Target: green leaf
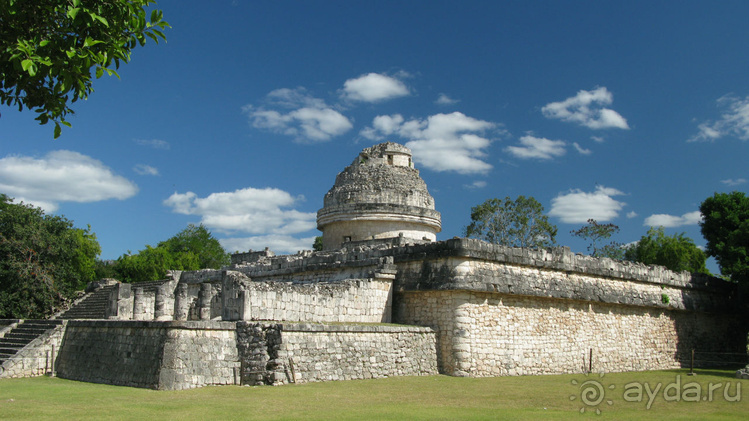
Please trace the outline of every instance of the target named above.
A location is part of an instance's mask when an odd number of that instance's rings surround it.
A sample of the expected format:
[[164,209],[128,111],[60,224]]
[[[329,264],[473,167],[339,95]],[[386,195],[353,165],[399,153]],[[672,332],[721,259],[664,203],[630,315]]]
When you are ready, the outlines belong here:
[[40,47],[43,47],[49,44],[51,42],[48,40],[42,40],[39,44]]
[[99,65],[96,69],[96,77],[97,79],[101,77],[102,76],[104,71],[102,67],[100,66]]
[[61,134],[61,128],[58,122],[55,123],[54,135],[54,139],[57,139]]
[[120,77],[118,73],[114,70],[107,68],[105,68],[105,69],[109,76],[112,76],[114,74],[119,80],[120,78]]
[[97,15],[92,15],[93,17],[107,27],[109,27],[109,23],[108,22],[104,17]]
[[72,19],[75,20],[76,17],[80,11],[80,8],[76,7],[72,8],[70,8],[67,13],[67,16]]
[[37,71],[37,67],[33,60],[28,59],[24,59],[21,64],[24,71],[27,71],[30,76],[36,76]]

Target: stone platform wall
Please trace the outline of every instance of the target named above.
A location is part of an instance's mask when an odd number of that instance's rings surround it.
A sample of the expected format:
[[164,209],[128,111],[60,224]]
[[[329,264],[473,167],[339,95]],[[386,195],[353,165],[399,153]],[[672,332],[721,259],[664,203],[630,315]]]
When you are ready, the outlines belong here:
[[68,322],[57,361],[57,375],[62,378],[99,383],[167,390],[191,388],[209,385],[234,384],[239,365],[237,354],[235,324],[228,322],[156,322],[134,321],[79,321]]
[[238,322],[238,345],[242,362],[242,384],[270,384],[301,383],[321,381],[363,379],[397,376],[433,375],[438,373],[434,330],[426,327],[382,325],[330,325],[299,323],[285,323],[281,324]]
[[67,323],[57,359],[57,375],[62,378],[90,382],[165,390],[185,389],[211,385],[244,384],[265,384],[276,385],[294,382],[301,383],[319,381],[376,378],[393,376],[437,374],[437,365],[435,332],[428,327],[381,325],[331,325],[300,323],[266,323],[201,321],[197,322],[93,321],[74,320]]
[[680,360],[687,362],[691,351],[741,352],[740,323],[733,316],[593,302],[467,291],[430,291],[426,292],[406,292],[397,295],[397,322],[431,326],[437,331],[440,373],[462,376],[529,375],[586,372],[590,366],[590,350],[594,351],[592,369],[597,372],[635,371],[677,368],[682,366]]

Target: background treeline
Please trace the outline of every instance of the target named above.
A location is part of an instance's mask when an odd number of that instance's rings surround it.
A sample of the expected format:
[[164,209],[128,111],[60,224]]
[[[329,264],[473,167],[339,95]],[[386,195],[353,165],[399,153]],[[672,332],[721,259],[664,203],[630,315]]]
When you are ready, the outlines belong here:
[[57,312],[76,296],[76,291],[83,290],[89,282],[104,278],[114,278],[124,282],[137,282],[164,279],[167,271],[172,269],[193,270],[208,268],[219,268],[229,263],[229,256],[208,230],[203,226],[188,225],[185,229],[154,247],[149,246],[137,253],[128,253],[113,261],[102,261],[98,259],[101,249],[96,237],[89,227],[83,229],[74,227],[73,222],[62,216],[46,215],[42,209],[23,203],[15,203],[6,195],[0,193],[0,318],[45,318]]

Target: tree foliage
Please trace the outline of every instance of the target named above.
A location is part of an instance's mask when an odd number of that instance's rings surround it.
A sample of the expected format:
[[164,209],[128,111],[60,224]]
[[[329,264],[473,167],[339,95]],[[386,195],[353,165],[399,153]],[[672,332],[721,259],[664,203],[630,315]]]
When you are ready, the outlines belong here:
[[116,278],[124,282],[140,282],[164,279],[168,270],[196,270],[208,268],[219,268],[229,263],[230,258],[218,241],[202,224],[198,226],[191,224],[185,229],[154,247],[147,245],[145,249],[136,254],[123,255],[110,267],[106,265],[100,266],[100,273],[107,271],[113,271]]
[[8,196],[0,194],[0,318],[41,318],[49,316],[55,312],[65,300],[71,298],[76,290],[82,289],[86,284],[94,279],[95,260],[101,250],[95,235],[89,228],[85,229],[74,228],[72,222],[61,216],[45,215],[41,209],[21,203],[16,205]]
[[711,197],[707,198],[700,206],[700,210],[703,216],[703,220],[700,224],[702,236],[707,240],[706,252],[710,256],[715,257],[723,275],[729,276],[736,281],[749,282],[749,198],[742,192],[735,191],[730,193],[716,193]]
[[601,244],[600,242],[609,238],[620,231],[620,227],[612,223],[605,224],[601,224],[592,218],[588,220],[586,225],[577,230],[570,231],[572,235],[579,237],[590,242],[587,248],[593,257],[607,257],[617,260],[621,260],[624,256],[624,250],[621,244],[615,242],[611,242],[607,244]]
[[174,255],[190,252],[196,256],[198,260],[198,265],[200,269],[211,268],[217,269],[229,264],[230,258],[217,239],[213,237],[210,231],[201,224],[197,226],[193,224],[189,224],[185,229],[169,239],[159,243],[157,247],[164,248]]
[[119,77],[116,72],[121,62],[126,63],[130,61],[132,50],[138,45],[144,46],[148,37],[158,43],[159,39],[166,39],[163,31],[169,26],[160,10],[153,10],[148,18],[146,10],[153,0],[0,0],[0,102],[10,106],[18,106],[20,112],[25,108],[37,111],[39,124],[55,123],[54,138],[60,135],[62,125],[71,126],[66,120],[67,113],[74,113],[69,105],[92,94],[92,71],[98,79],[105,73]]
[[321,236],[316,236],[313,245],[313,250],[316,251],[322,251],[323,249],[323,237]]
[[557,227],[550,223],[547,216],[543,214],[544,208],[535,198],[531,197],[518,196],[514,201],[509,196],[502,200],[496,198],[490,199],[471,209],[471,222],[465,229],[465,236],[481,239],[491,243],[515,247],[538,248],[554,246]]
[[147,245],[145,249],[134,255],[125,255],[118,259],[115,269],[119,280],[131,283],[165,279],[168,270],[196,270],[200,269],[199,260],[195,254],[189,251],[173,253],[164,247],[152,247]]
[[697,247],[691,238],[686,237],[684,233],[667,236],[663,227],[652,227],[638,242],[627,247],[624,256],[626,260],[639,262],[650,265],[661,265],[673,271],[687,271],[695,273],[709,273],[706,267],[706,254]]

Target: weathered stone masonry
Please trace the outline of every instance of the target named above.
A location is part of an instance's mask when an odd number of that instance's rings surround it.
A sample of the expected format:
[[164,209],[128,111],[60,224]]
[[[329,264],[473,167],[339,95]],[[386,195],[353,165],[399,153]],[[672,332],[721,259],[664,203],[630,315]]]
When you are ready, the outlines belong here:
[[734,286],[719,279],[685,273],[674,273],[661,267],[650,267],[572,254],[565,248],[535,251],[498,246],[475,240],[455,239],[433,245],[413,246],[410,251],[394,255],[398,272],[395,297],[396,322],[431,326],[438,331],[440,371],[452,375],[486,376],[580,372],[588,369],[590,350],[594,352],[593,367],[598,371],[618,371],[675,368],[690,351],[742,351],[741,332],[746,328],[732,312]]
[[59,377],[83,381],[129,386],[170,390],[212,385],[235,384],[235,378],[239,365],[236,343],[235,323],[228,322],[187,322],[123,321],[78,321],[69,321],[57,360],[57,373]]
[[332,380],[378,378],[399,375],[437,375],[434,330],[425,327],[358,325],[329,325],[301,323],[204,322],[88,321],[69,321],[58,357],[57,376],[74,380],[166,390],[184,389],[212,385],[243,384],[248,385],[298,383]]
[[238,345],[242,359],[242,384],[278,384],[336,380],[366,379],[393,376],[424,375],[437,374],[434,331],[430,328],[411,326],[363,325],[325,325],[302,323],[264,323],[238,322]]

